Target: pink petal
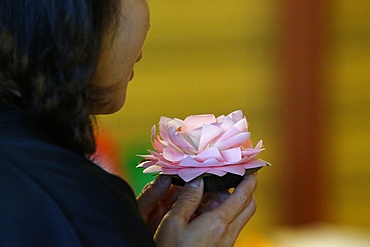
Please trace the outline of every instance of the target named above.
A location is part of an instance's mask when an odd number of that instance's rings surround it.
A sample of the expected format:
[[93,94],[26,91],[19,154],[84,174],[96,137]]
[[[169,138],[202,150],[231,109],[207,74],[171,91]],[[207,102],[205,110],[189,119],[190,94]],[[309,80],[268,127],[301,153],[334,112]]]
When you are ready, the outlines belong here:
[[251,161],[246,162],[248,163],[243,164],[245,169],[257,168],[258,167],[267,166],[271,165],[269,163],[263,160],[257,159],[255,159]]
[[219,161],[224,161],[224,159],[220,152],[219,151],[216,147],[211,147],[209,148],[197,155],[196,155],[194,159],[200,162],[205,162],[203,161],[207,160],[211,158],[214,158]]
[[228,118],[223,118],[225,119],[220,120],[222,119],[219,120],[218,118],[218,122],[220,123],[220,127],[225,131],[226,131],[234,126],[236,122],[235,123],[232,119]]
[[186,126],[187,132],[187,133],[191,133],[193,130],[194,129],[201,127],[203,124],[208,123],[212,123],[216,122],[216,119],[214,115],[212,114],[206,114],[204,115],[193,115],[186,117],[184,121],[184,125]]
[[178,163],[169,162],[169,161],[162,159],[160,161],[159,159],[156,163],[156,165],[160,166],[164,169],[165,168],[174,169],[176,168],[177,170],[178,166],[179,168]]
[[213,168],[207,171],[208,174],[212,174],[220,177],[226,175],[227,173],[227,172],[220,170],[216,168],[216,169]]
[[186,182],[188,182],[205,173],[210,169],[208,168],[190,168],[186,169],[187,168],[183,169],[179,169],[177,174]]
[[159,139],[155,138],[153,141],[152,145],[155,150],[159,152],[162,152],[163,151],[163,147],[165,147],[165,145],[163,145],[163,144]]
[[149,153],[151,153],[151,156],[152,154],[155,158],[159,158],[163,156],[162,155],[161,153],[150,150],[149,151],[148,149]]
[[142,162],[135,167],[139,168],[146,168],[155,164],[157,162],[155,161],[146,161]]
[[199,153],[203,152],[212,141],[217,138],[222,131],[222,129],[213,125],[209,124],[204,124],[202,128],[202,131],[199,143],[198,152]]
[[[190,148],[189,146],[189,150],[193,150],[192,151],[195,155],[197,152],[199,142],[199,138],[196,138],[192,135],[188,133],[180,133],[182,137],[184,140],[185,141],[192,147]],[[200,133],[202,132],[200,131],[199,131]]]
[[202,165],[202,163],[195,160],[192,157],[188,156],[184,158],[178,165],[182,167],[198,167]]
[[233,112],[226,116],[232,119],[236,122],[242,119],[244,116],[241,110],[237,110]]
[[217,141],[214,145],[215,146],[221,150],[225,150],[226,149],[240,146],[243,143],[250,138],[250,133],[248,132],[243,132],[226,140],[222,142]]
[[171,128],[176,130],[177,129],[173,126],[167,126],[169,127],[162,125],[160,125],[160,135],[163,140],[169,144],[167,145],[175,146],[172,142],[170,138],[168,133],[168,129],[170,129]]
[[261,140],[256,144],[255,149],[263,149],[263,141]]
[[167,128],[172,127],[174,127],[176,129],[181,128],[179,127],[184,126],[184,121],[180,119],[176,118],[172,119],[167,122]]
[[202,134],[202,128],[195,128],[197,129],[193,129],[190,133],[186,133],[187,137],[191,140],[188,142],[192,143],[192,146],[196,149],[198,150],[199,145],[199,141]]
[[218,122],[222,122],[226,119],[225,115],[221,115],[217,117],[216,120]]
[[156,125],[153,125],[151,131],[153,139],[155,139],[156,135]]
[[247,148],[249,149],[243,149],[242,152],[241,151],[243,157],[247,157],[251,158],[250,157],[258,154],[262,151],[261,150],[252,148]]
[[226,150],[221,151],[221,154],[226,162],[230,163],[234,163],[240,161],[242,158],[242,153],[240,148],[238,147],[236,148],[234,148]]
[[160,173],[160,174],[169,175],[177,175],[179,169],[163,169]]
[[245,141],[241,146],[243,149],[249,148],[253,148],[253,145],[250,139],[249,139]]
[[162,152],[164,146],[166,146],[160,141],[162,140],[160,140],[158,135],[156,135],[156,128],[155,124],[152,128],[151,133],[152,131],[152,144],[153,148],[159,152]]
[[246,124],[246,120],[244,119],[241,120],[235,124],[230,128],[219,138],[218,142],[221,142],[231,138],[232,137],[238,134],[243,132],[247,132]]
[[233,126],[236,128],[240,131],[244,132],[248,131],[248,125],[246,119],[247,118],[242,118],[241,120],[237,121],[235,125]]
[[164,148],[163,151],[163,157],[167,160],[173,162],[179,162],[184,158],[184,154],[175,150],[174,150],[170,148]]
[[157,165],[153,165],[148,167],[142,172],[145,173],[154,173],[162,171],[162,167]]
[[243,165],[228,165],[224,166],[217,168],[219,169],[226,172],[231,173],[238,175],[239,175],[243,176],[245,173],[245,169]]
[[152,155],[136,155],[142,158],[147,160],[151,159],[151,160],[156,158]]
[[173,127],[169,127],[167,131],[169,139],[170,139],[173,147],[179,151],[188,154],[194,154],[196,153],[196,149],[191,145],[183,138],[183,134],[176,131],[177,130]]
[[202,166],[207,167],[214,167],[221,166],[225,165],[225,162],[221,162],[215,159],[216,158],[213,158],[209,159],[203,162]]

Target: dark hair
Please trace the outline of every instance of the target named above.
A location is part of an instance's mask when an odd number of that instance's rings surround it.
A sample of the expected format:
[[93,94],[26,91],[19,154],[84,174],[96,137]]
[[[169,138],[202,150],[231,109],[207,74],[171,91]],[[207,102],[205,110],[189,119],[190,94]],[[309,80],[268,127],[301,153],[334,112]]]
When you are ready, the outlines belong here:
[[35,126],[39,126],[58,143],[81,153],[90,154],[95,151],[95,141],[90,110],[96,103],[90,95],[92,91],[91,79],[96,67],[104,35],[109,28],[113,28],[118,22],[120,0],[0,0],[0,105],[15,108],[27,114]]

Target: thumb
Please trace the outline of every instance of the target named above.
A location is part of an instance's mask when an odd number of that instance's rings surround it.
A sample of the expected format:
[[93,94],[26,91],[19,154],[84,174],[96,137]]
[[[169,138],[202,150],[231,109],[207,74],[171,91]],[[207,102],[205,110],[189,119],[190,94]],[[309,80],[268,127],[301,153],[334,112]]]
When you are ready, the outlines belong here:
[[171,184],[171,178],[168,176],[159,175],[155,180],[147,184],[137,198],[138,206],[140,211],[143,216],[149,214],[156,205],[161,198],[167,193]]
[[171,211],[171,214],[175,215],[176,214],[179,218],[184,220],[187,224],[189,222],[192,216],[200,204],[202,199],[204,186],[203,179],[201,178],[197,178],[185,184],[180,193],[176,202],[173,207]]

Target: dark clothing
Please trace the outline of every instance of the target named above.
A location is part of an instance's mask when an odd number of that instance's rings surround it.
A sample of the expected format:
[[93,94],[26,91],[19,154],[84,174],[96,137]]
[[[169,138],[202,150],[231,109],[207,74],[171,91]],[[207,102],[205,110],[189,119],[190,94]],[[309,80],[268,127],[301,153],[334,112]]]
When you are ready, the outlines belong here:
[[10,110],[0,109],[0,247],[25,246],[49,247],[60,246],[70,247],[79,246],[135,246],[146,247],[155,245],[138,211],[134,194],[128,184],[119,178],[108,173],[81,155],[40,138],[36,133],[29,128],[26,119],[22,115]]

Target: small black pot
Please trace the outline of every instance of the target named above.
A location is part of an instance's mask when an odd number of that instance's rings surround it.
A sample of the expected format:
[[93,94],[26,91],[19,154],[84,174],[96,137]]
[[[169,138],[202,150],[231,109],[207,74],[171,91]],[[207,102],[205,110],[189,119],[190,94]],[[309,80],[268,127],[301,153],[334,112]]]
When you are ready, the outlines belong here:
[[[235,188],[243,179],[243,176],[237,175],[230,173],[225,174],[227,175],[222,176],[222,177],[210,174],[206,174],[202,176],[204,183],[204,191],[212,192],[213,191],[226,190],[231,188]],[[172,179],[172,184],[182,186],[184,186],[186,182],[177,176],[173,176]],[[247,169],[245,173],[245,175],[251,174],[257,171],[263,167],[256,167],[258,168]]]

